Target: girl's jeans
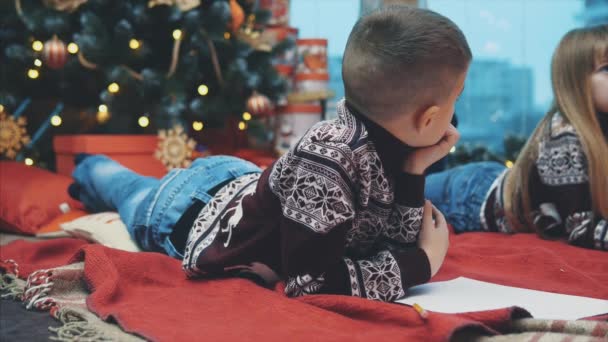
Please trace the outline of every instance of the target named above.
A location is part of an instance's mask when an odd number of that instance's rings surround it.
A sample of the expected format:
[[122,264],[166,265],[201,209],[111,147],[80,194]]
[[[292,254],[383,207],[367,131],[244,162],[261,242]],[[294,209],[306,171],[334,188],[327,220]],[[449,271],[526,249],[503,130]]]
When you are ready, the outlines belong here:
[[446,219],[454,228],[455,232],[476,231],[481,231],[480,209],[493,182],[504,170],[505,166],[495,162],[478,162],[461,166],[438,173],[429,175],[426,179],[425,196],[430,201],[445,215]]

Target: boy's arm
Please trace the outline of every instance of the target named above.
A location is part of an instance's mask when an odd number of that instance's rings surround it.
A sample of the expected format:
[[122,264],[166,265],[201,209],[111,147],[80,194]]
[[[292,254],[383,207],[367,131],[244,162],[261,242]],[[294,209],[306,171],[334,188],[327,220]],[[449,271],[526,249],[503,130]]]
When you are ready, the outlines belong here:
[[288,233],[282,236],[283,248],[283,263],[284,271],[287,276],[285,292],[288,296],[293,297],[311,294],[337,294],[357,296],[370,299],[385,301],[392,301],[403,296],[407,288],[426,282],[430,277],[430,267],[428,259],[424,251],[419,248],[410,248],[392,251],[384,250],[368,257],[350,258],[344,257],[345,252],[344,243],[348,223],[336,227],[326,235],[313,235],[304,231],[288,229],[281,231]]
[[416,248],[400,251],[383,251],[370,257],[353,259],[345,258],[348,232],[353,225],[356,176],[352,151],[346,146],[305,142],[294,151],[292,156],[282,159],[280,164],[275,166],[270,177],[271,187],[281,202],[283,214],[280,220],[282,269],[287,281],[285,292],[288,296],[297,296],[321,293],[351,295],[380,300],[393,300],[403,295],[406,288],[427,281],[430,275],[428,258],[423,250]]
[[[371,256],[355,258],[344,258],[344,236],[349,223],[338,226],[325,236],[314,236],[301,231],[299,235],[297,230],[283,237],[283,245],[285,254],[283,255],[288,277],[285,291],[288,296],[298,296],[310,294],[343,294],[383,301],[393,301],[405,295],[405,291],[410,287],[427,282],[439,269],[447,249],[447,224],[442,214],[427,201],[425,205],[425,213],[421,222],[422,226],[417,246],[411,246],[392,240],[384,241],[382,250]],[[430,259],[427,254],[437,256]],[[434,223],[431,212],[436,216]],[[433,260],[439,262],[434,265]]]

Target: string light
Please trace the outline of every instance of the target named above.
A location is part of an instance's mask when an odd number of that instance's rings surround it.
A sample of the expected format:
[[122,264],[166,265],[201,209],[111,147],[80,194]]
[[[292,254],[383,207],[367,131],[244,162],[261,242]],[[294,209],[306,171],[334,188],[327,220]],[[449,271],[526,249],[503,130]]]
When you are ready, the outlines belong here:
[[172,34],[172,35],[175,40],[179,40],[182,39],[183,34],[181,30],[179,29],[175,29]]
[[140,48],[141,44],[137,39],[131,39],[129,42],[129,47],[134,50]]
[[120,89],[119,85],[115,82],[114,82],[108,85],[108,91],[111,93],[117,93]]
[[243,120],[248,121],[252,119],[252,115],[248,112],[244,112],[242,118],[243,116]]
[[193,129],[196,131],[201,131],[204,127],[204,126],[203,122],[199,121],[194,121],[192,124]]
[[202,96],[204,96],[208,94],[209,93],[209,89],[207,85],[201,84],[198,88],[198,93]]
[[3,112],[4,112],[4,106],[0,104],[0,113]]
[[96,116],[97,121],[102,124],[106,122],[110,119],[110,113],[106,111],[99,111]]
[[32,49],[35,51],[39,52],[43,50],[44,46],[42,42],[38,40],[37,40],[32,43]]
[[29,78],[33,79],[37,79],[39,76],[39,71],[35,69],[29,69],[27,74]]
[[225,32],[224,34],[224,38],[227,40],[231,38],[231,34],[229,32]]
[[78,53],[79,49],[78,45],[76,43],[72,42],[68,44],[67,49],[69,53],[74,54]]
[[248,127],[247,126],[245,122],[241,121],[242,122],[239,122],[238,126],[239,130],[243,131],[244,130]]
[[25,158],[25,160],[24,161],[27,166],[32,166],[34,163],[33,159],[29,158]]
[[41,67],[42,65],[42,61],[39,59],[35,59],[34,61],[34,65],[37,67]]
[[514,165],[514,163],[512,161],[508,160],[505,162],[505,166],[508,168],[512,168]]
[[108,110],[108,107],[106,106],[108,105],[103,104],[99,105],[98,110],[100,112],[106,112],[107,114]]
[[146,116],[141,116],[138,120],[139,127],[140,126],[144,128],[149,126],[150,122],[149,118]]
[[453,153],[456,151],[456,147],[454,145],[450,150],[450,151],[448,152]]
[[60,126],[62,123],[62,118],[58,115],[53,115],[51,119],[51,124],[56,127]]

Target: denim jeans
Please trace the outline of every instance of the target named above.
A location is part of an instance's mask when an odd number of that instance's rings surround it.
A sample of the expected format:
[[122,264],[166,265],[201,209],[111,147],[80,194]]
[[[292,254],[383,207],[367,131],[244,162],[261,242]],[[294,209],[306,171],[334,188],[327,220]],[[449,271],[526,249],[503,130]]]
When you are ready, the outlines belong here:
[[176,223],[185,211],[197,200],[207,204],[213,195],[208,192],[220,185],[250,173],[261,173],[260,168],[250,162],[228,156],[212,156],[195,160],[188,169],[174,169],[161,179],[142,176],[132,171],[103,155],[95,155],[84,159],[74,170],[73,177],[81,188],[80,199],[89,210],[98,211],[117,210],[133,239],[144,250],[162,252],[179,259],[183,257],[175,248],[169,238]]
[[461,166],[438,173],[432,174],[426,177],[425,197],[429,200],[445,215],[446,219],[454,228],[455,232],[476,231],[481,231],[480,210],[487,193],[495,179],[505,170],[505,166],[495,162],[478,162]]

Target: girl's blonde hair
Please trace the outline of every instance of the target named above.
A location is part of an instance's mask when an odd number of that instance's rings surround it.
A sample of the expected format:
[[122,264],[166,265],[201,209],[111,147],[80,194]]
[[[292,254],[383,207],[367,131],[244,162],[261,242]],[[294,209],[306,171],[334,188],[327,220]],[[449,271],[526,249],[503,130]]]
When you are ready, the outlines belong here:
[[563,37],[553,56],[551,68],[552,87],[555,98],[552,107],[538,125],[521,152],[506,180],[504,196],[505,210],[511,224],[516,231],[532,231],[531,202],[529,190],[529,179],[537,158],[540,139],[547,131],[547,125],[551,125],[552,116],[556,113],[561,113],[565,120],[575,128],[582,146],[587,162],[592,208],[595,213],[608,219],[608,143],[603,134],[592,99],[591,76],[598,62],[608,57],[608,25],[591,27],[572,30]]

